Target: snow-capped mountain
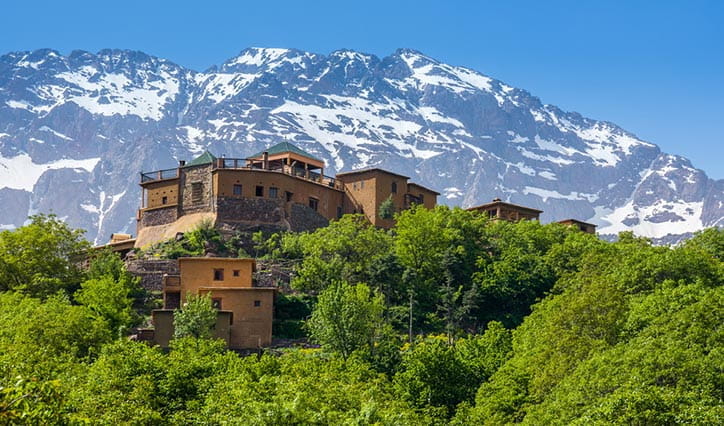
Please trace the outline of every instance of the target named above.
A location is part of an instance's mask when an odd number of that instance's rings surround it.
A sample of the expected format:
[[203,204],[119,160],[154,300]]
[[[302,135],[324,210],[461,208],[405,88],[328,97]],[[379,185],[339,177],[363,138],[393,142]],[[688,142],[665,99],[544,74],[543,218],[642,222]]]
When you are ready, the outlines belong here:
[[190,159],[207,149],[222,156],[243,157],[285,139],[327,160],[326,174],[373,166],[390,169],[442,192],[439,202],[468,207],[498,197],[544,210],[543,222],[571,217],[596,223],[602,235],[627,230],[662,241],[674,241],[706,226],[724,226],[724,180],[712,180],[683,157],[662,153],[658,147],[608,122],[597,121],[544,104],[530,93],[466,68],[445,64],[414,50],[401,49],[384,58],[343,49],[325,56],[291,49],[252,48],[202,73],[138,52],[106,49],[95,54],[76,50],[66,57],[53,50],[8,53],[0,58],[0,228],[18,227],[33,212],[54,212],[72,225],[88,229],[88,239],[103,243],[111,232],[135,231],[135,211],[140,202],[139,172],[175,166],[177,159]]

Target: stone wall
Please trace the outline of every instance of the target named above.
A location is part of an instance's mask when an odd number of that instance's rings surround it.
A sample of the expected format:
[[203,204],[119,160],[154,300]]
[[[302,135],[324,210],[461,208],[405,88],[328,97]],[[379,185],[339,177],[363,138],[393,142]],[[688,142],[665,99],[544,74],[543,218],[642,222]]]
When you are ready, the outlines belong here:
[[140,285],[148,291],[162,291],[162,278],[164,274],[175,275],[179,274],[178,262],[175,260],[164,260],[156,259],[152,260],[140,259],[128,260],[126,263],[127,270],[132,274],[141,278]]
[[[212,211],[213,203],[212,204],[213,196],[212,164],[190,167],[181,169],[180,176],[180,191],[179,198],[181,201],[179,209],[182,215],[197,212],[207,211]],[[200,200],[194,200],[192,188],[194,183],[200,183],[202,186]]]
[[217,220],[221,221],[238,222],[249,222],[255,224],[280,224],[285,222],[286,214],[284,208],[284,204],[280,199],[258,198],[247,198],[217,197],[216,206]]
[[290,212],[291,210],[289,221],[291,230],[297,232],[314,230],[318,228],[328,226],[329,222],[327,219],[316,211],[305,205],[296,203],[291,204]]
[[153,210],[142,211],[141,215],[140,226],[142,228],[144,227],[160,225],[172,223],[178,218],[178,211],[177,206],[169,206],[171,207],[153,209]]

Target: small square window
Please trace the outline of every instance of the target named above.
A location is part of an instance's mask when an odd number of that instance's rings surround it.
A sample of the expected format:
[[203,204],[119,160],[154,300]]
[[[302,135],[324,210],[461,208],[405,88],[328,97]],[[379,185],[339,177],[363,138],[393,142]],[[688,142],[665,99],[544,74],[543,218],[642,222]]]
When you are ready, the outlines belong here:
[[309,207],[316,211],[318,210],[318,208],[319,200],[315,198],[310,197],[309,200]]
[[255,300],[254,303],[254,307],[260,307],[261,305],[261,301],[259,300]]
[[274,199],[278,197],[278,188],[274,187],[270,187],[269,190],[269,198],[270,198]]
[[233,270],[233,276],[235,277],[239,277],[240,275],[240,270]]
[[240,196],[242,195],[242,185],[238,184],[234,184],[233,187],[233,195]]
[[222,299],[220,298],[212,298],[212,306],[214,309],[221,310],[222,308]]
[[286,200],[287,202],[291,202],[293,197],[293,193],[288,191],[286,191]]
[[164,205],[168,203],[168,198],[167,196],[163,196],[162,199],[162,204]]
[[213,277],[214,281],[223,281],[224,279],[224,269],[214,269],[213,273]]
[[257,197],[263,197],[264,195],[264,187],[262,186],[256,186],[256,188],[255,193]]

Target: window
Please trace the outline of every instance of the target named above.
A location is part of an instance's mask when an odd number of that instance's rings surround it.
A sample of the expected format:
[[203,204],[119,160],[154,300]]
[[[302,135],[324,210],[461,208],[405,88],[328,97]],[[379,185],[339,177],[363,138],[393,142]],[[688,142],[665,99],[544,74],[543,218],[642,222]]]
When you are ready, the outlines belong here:
[[497,210],[490,210],[488,211],[489,217],[491,217],[492,218],[497,216]]
[[391,187],[391,193],[396,194],[397,192],[397,182],[392,182]]
[[319,200],[315,198],[311,197],[309,199],[309,207],[316,211],[318,210],[318,208]]
[[343,213],[343,210],[341,206],[338,206],[337,209],[337,217],[338,219],[342,217]]
[[353,185],[353,190],[358,190],[358,187],[357,182],[354,182]]
[[274,199],[278,197],[278,188],[274,187],[270,187],[269,190],[269,198],[273,198]]
[[360,184],[360,189],[364,189],[364,181],[361,181]]
[[254,303],[254,307],[260,307],[261,305],[261,301],[259,300],[255,300]]
[[213,272],[213,280],[216,281],[223,281],[224,279],[224,269],[214,269]]
[[168,200],[168,197],[167,196],[163,196],[162,199],[162,203],[163,205],[167,204]]
[[293,193],[288,191],[286,191],[286,202],[291,202],[293,197]]
[[221,310],[222,308],[222,299],[220,298],[212,298],[212,306],[214,309]]
[[421,203],[424,202],[424,194],[420,193],[422,194],[419,194],[419,199]]
[[191,198],[193,203],[198,203],[203,201],[203,183],[201,182],[193,182],[191,185]]
[[235,277],[239,277],[240,273],[240,270],[233,270],[233,276]]
[[178,309],[180,306],[180,292],[165,292],[165,298],[164,309]]
[[262,186],[256,186],[256,188],[255,193],[257,197],[263,197],[264,195],[264,187]]
[[242,195],[242,189],[243,189],[241,184],[234,184],[233,187],[233,195],[240,196]]

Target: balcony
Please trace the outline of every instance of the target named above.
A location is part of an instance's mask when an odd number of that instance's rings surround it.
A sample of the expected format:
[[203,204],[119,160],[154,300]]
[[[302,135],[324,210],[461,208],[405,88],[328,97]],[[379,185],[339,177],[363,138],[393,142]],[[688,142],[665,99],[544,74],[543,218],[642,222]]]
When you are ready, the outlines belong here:
[[161,180],[177,178],[178,176],[178,168],[172,169],[167,169],[150,172],[145,173],[141,173],[141,183],[144,183]]

